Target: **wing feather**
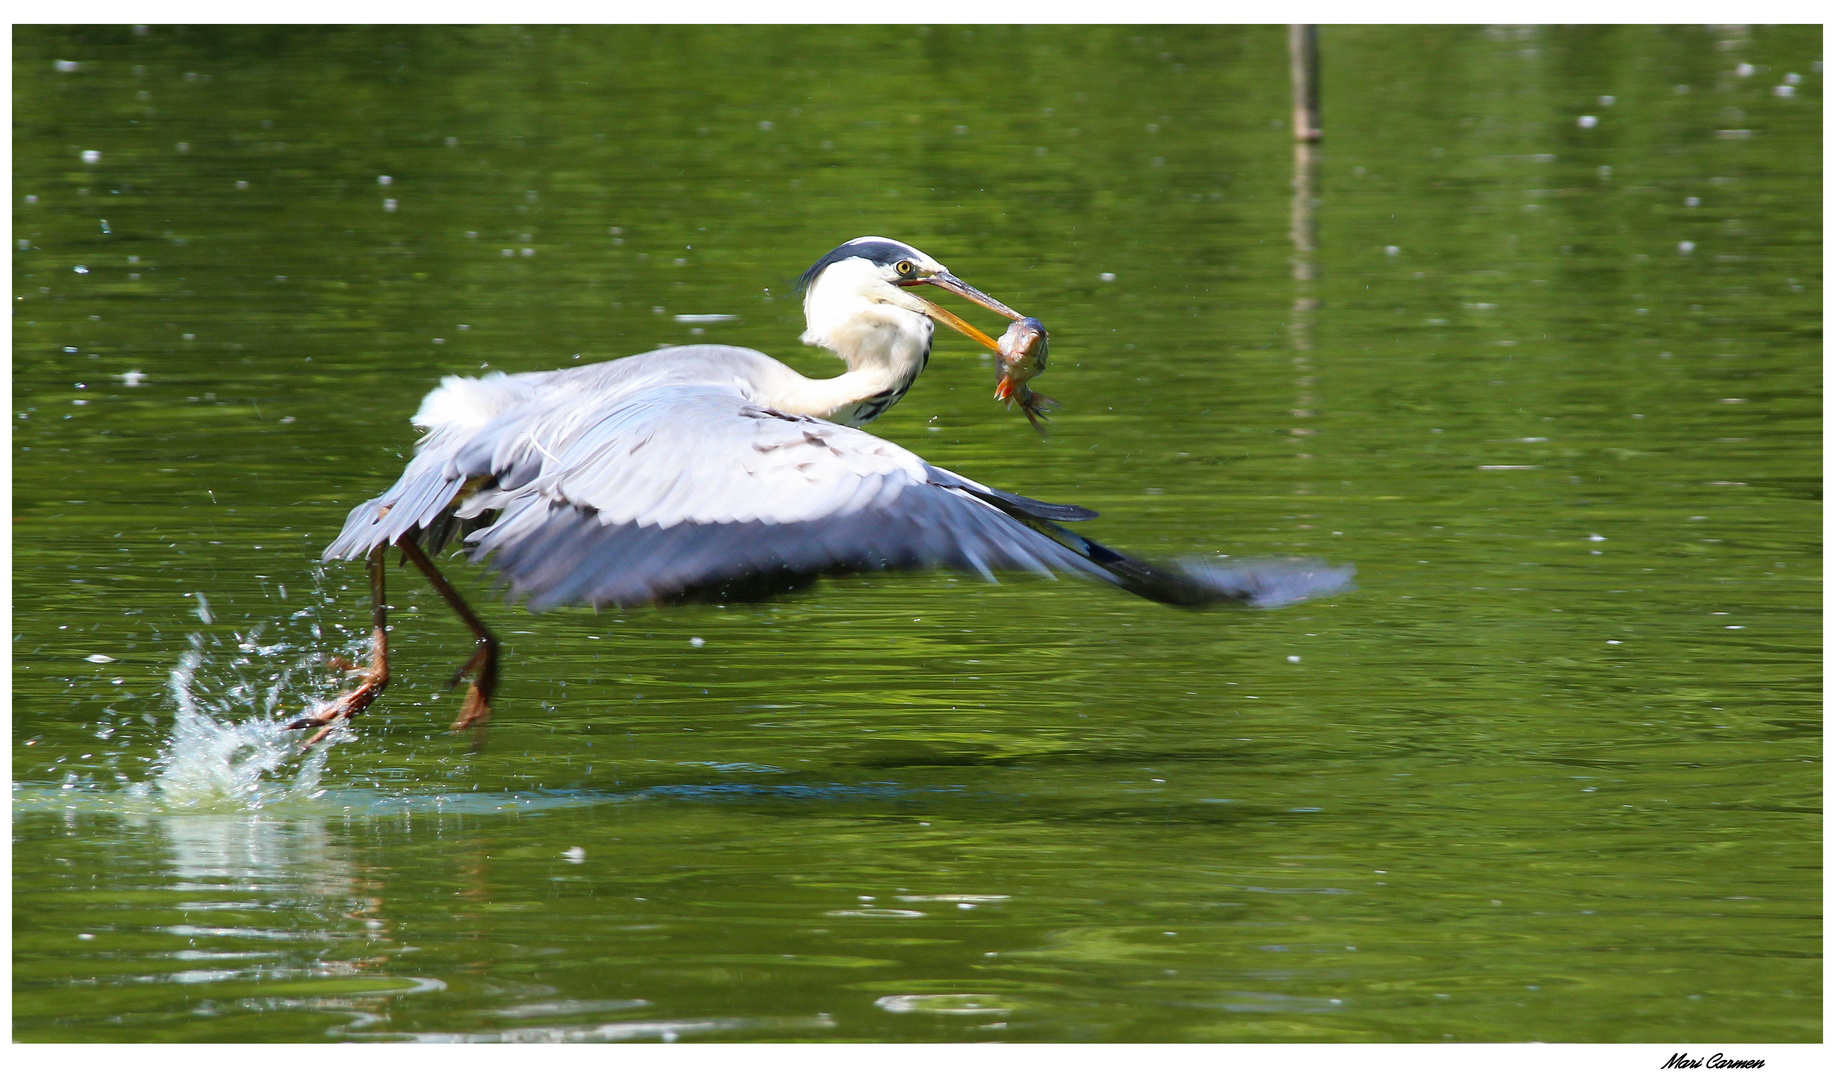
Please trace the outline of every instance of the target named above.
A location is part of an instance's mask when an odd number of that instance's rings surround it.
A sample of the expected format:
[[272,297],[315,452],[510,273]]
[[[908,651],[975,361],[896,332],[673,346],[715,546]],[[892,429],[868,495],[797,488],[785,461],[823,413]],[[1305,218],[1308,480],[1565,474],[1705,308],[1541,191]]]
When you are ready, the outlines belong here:
[[[1087,520],[1094,512],[999,491],[929,464],[902,448],[853,428],[760,407],[732,383],[668,383],[595,394],[545,376],[476,380],[430,394],[422,415],[457,418],[432,429],[401,477],[386,493],[355,508],[325,558],[353,558],[419,530],[436,539],[457,532],[452,519],[497,516],[466,539],[474,560],[488,561],[514,595],[537,609],[571,604],[617,606],[768,595],[827,574],[927,567],[955,568],[992,578],[997,570],[1066,573],[1114,584],[1160,602],[1196,606],[1218,602],[1270,606],[1348,587],[1349,570],[1315,564],[1151,565],[1086,540],[1056,522]],[[463,505],[452,504],[467,483],[475,484]]]

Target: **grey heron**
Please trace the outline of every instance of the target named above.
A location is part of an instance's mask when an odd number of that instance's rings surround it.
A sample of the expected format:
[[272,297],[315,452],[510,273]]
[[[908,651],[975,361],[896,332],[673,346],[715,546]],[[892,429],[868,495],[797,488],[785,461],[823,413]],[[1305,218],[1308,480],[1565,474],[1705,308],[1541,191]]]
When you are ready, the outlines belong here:
[[323,560],[369,559],[373,621],[371,657],[357,688],[292,725],[321,731],[366,709],[389,680],[383,557],[392,546],[419,569],[472,631],[476,648],[452,682],[472,678],[455,730],[487,720],[498,674],[498,641],[429,558],[457,540],[533,609],[762,599],[829,574],[931,566],[972,571],[992,580],[997,569],[1094,579],[1164,604],[1277,606],[1348,588],[1352,570],[1312,561],[1182,559],[1162,566],[1139,560],[1082,537],[1061,524],[1095,518],[1095,512],[997,490],[927,462],[902,447],[857,430],[900,399],[927,365],[937,321],[999,353],[993,338],[915,290],[938,287],[1015,321],[1026,317],[952,275],[943,264],[908,244],[871,235],[846,242],[823,256],[801,278],[806,326],[802,341],[837,353],[848,369],[834,378],[812,379],[755,350],[723,345],[679,346],[562,370],[443,378],[411,420],[426,431],[400,477],[385,492],[353,509]]

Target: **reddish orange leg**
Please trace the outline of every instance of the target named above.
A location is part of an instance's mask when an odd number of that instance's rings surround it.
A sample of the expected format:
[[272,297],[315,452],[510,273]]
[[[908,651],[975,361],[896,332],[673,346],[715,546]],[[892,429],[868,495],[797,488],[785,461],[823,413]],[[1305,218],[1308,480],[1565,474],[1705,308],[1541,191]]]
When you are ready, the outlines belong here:
[[[333,723],[354,717],[364,710],[382,693],[388,682],[387,608],[384,581],[384,548],[379,547],[371,553],[369,561],[373,611],[373,633],[370,664],[362,670],[362,677],[358,686],[314,715],[297,720],[288,725],[289,729],[318,728],[302,745],[312,745],[329,734]],[[332,667],[344,670],[357,670],[356,664],[333,657]]]
[[476,645],[475,651],[452,679],[453,687],[470,674],[474,678],[452,730],[463,730],[487,723],[491,715],[490,699],[496,687],[498,667],[498,641],[466,603],[457,591],[413,540],[405,537],[397,542],[407,559],[418,568],[473,633]]

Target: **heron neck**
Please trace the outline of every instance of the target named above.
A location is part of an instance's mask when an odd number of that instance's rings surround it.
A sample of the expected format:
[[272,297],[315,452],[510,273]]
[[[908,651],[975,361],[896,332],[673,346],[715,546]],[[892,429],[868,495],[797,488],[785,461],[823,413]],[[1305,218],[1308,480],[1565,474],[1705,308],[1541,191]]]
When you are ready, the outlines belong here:
[[831,349],[847,363],[848,372],[830,379],[807,379],[799,376],[769,404],[784,411],[823,417],[855,426],[872,420],[906,392],[927,364],[934,326],[925,315],[890,305],[876,304],[857,310],[818,329],[814,323],[802,340]]
[[854,426],[870,421],[901,397],[915,379],[916,370],[903,380],[893,377],[895,373],[887,368],[858,368],[830,379],[810,379],[797,375],[795,382],[779,388],[767,405],[788,413],[819,417]]

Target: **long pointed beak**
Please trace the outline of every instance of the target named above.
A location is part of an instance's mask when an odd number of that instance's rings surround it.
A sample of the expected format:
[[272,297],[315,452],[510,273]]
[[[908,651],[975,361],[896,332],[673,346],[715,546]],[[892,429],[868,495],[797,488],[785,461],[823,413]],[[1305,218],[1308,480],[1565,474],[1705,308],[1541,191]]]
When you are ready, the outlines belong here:
[[[928,278],[902,284],[906,287],[923,284],[933,285],[972,301],[1011,320],[1025,318],[1020,313],[1001,302],[947,273],[941,273]],[[918,298],[928,316],[949,326],[997,354],[1000,350],[997,342],[991,337],[942,306],[922,298]]]

